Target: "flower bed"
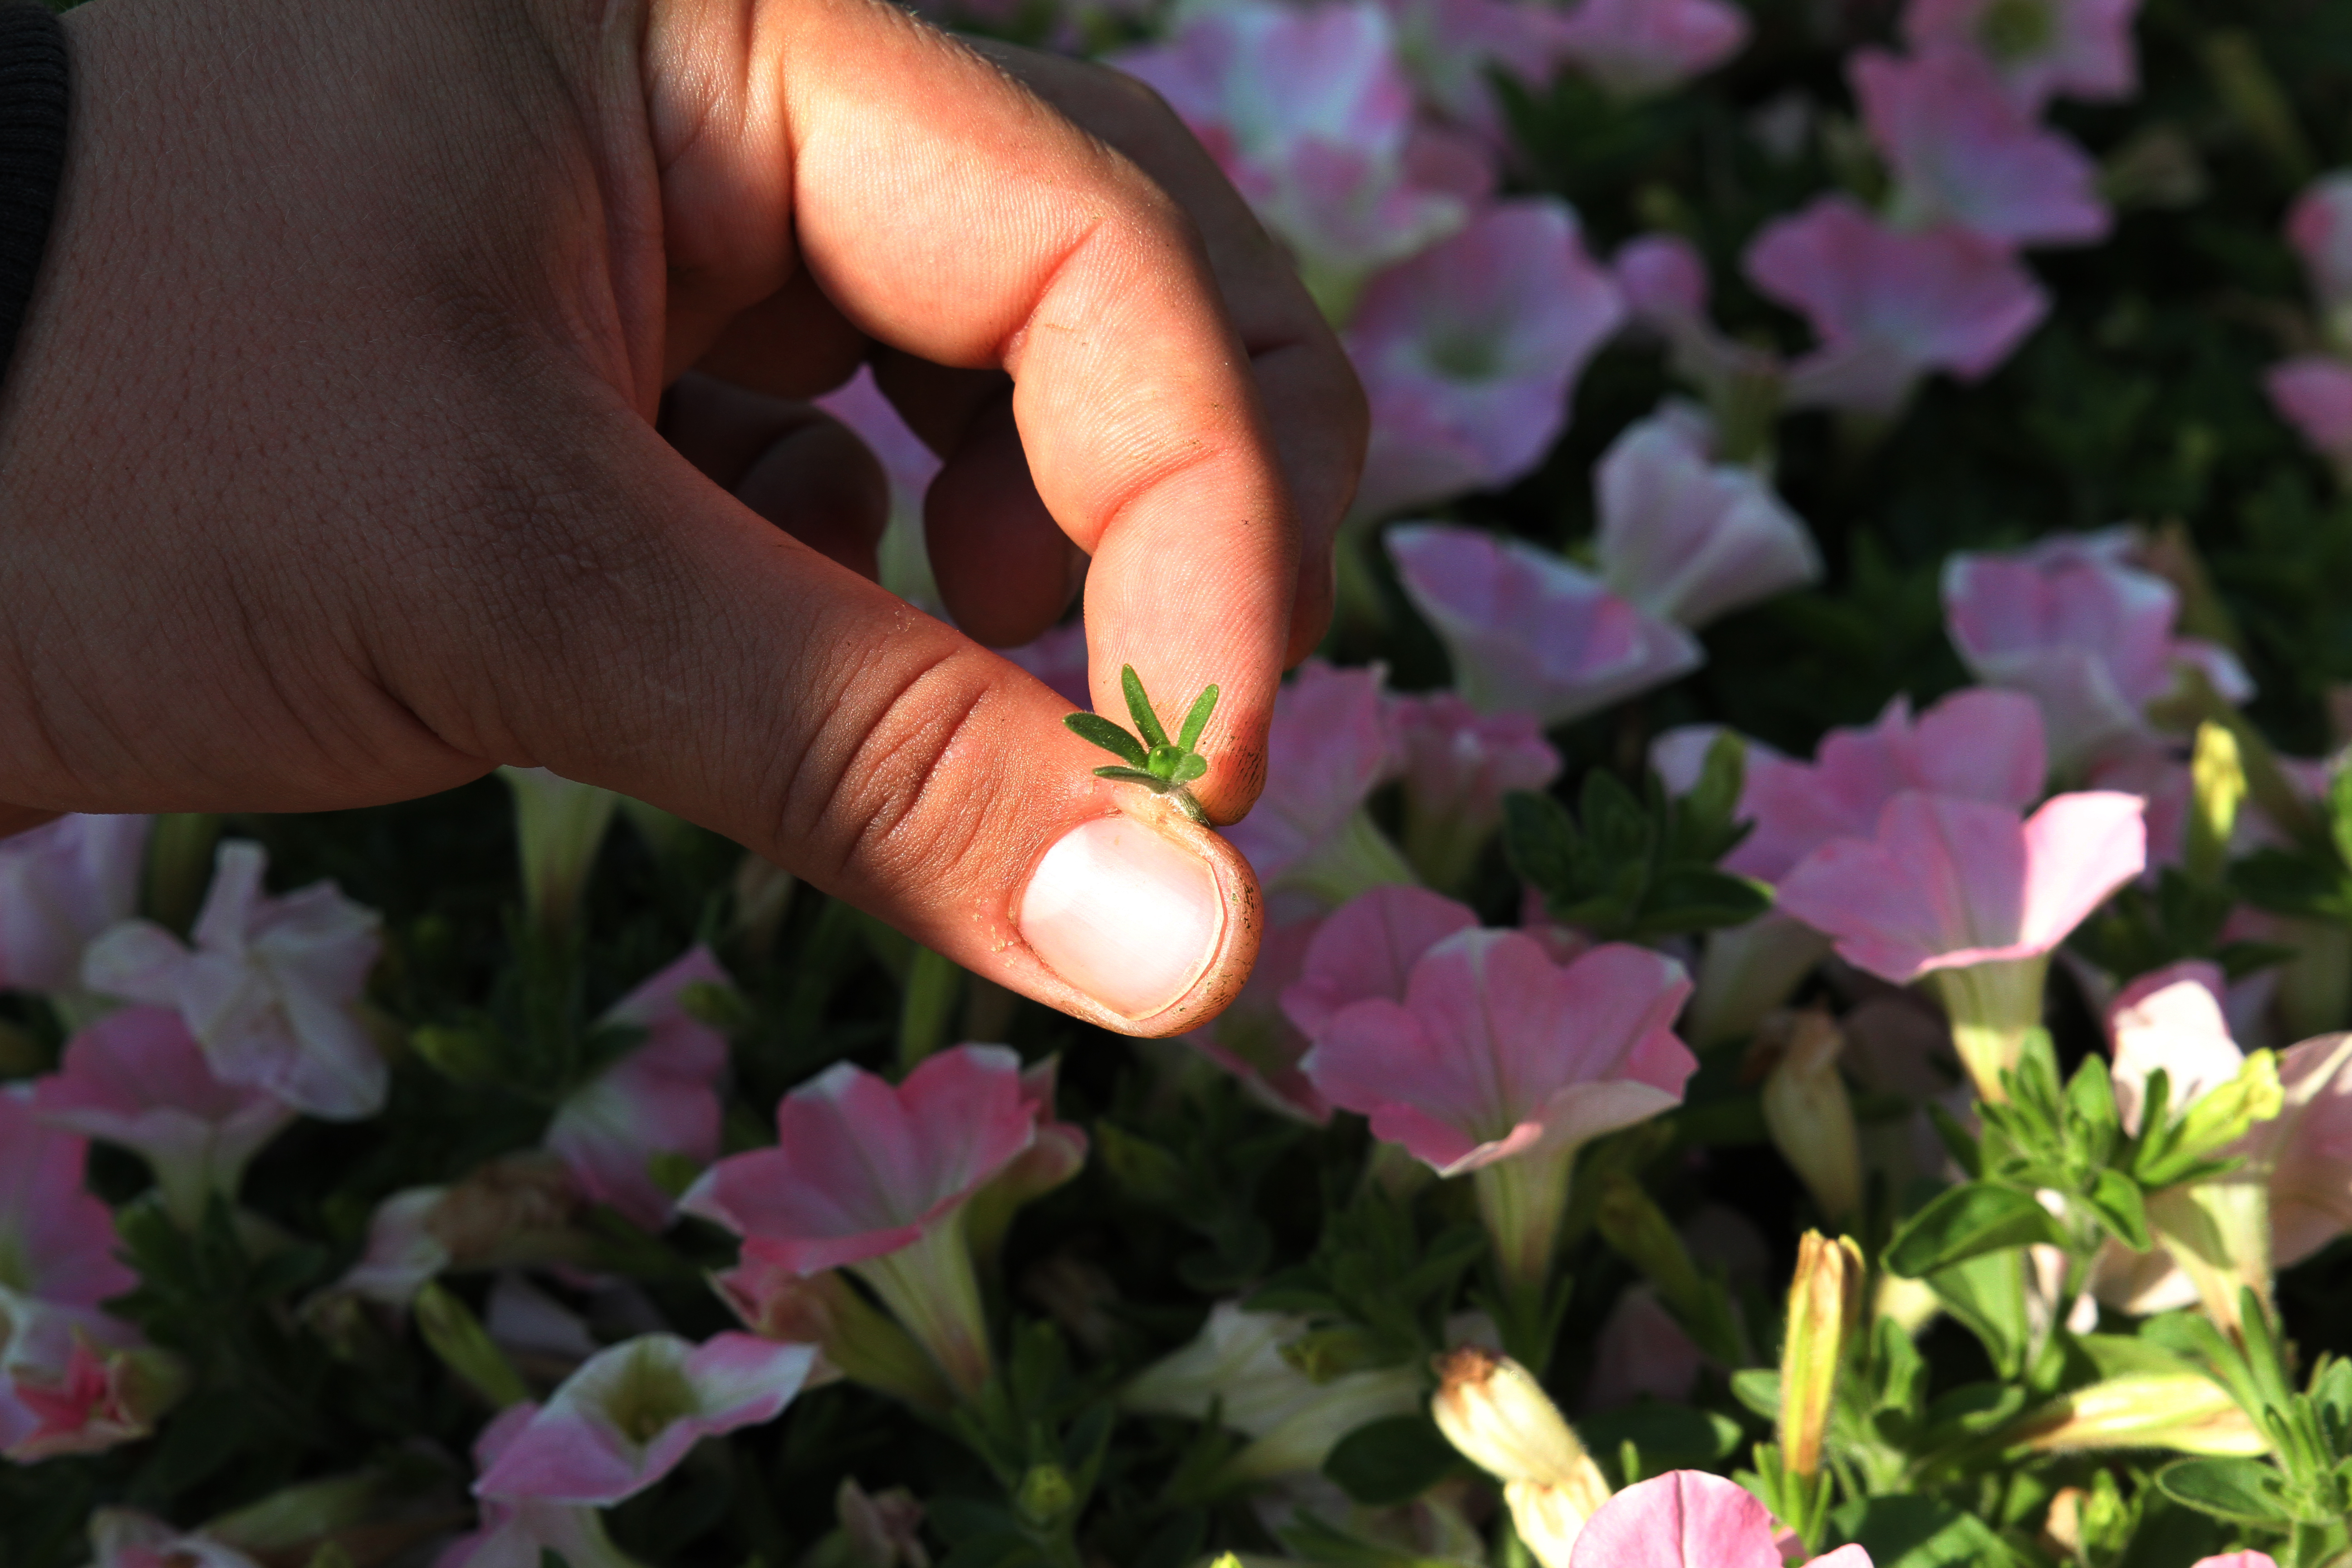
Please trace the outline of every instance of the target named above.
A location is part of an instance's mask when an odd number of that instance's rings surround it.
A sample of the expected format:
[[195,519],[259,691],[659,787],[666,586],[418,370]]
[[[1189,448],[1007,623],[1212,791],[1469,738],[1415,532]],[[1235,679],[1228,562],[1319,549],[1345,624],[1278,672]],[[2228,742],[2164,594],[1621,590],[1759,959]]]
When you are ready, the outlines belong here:
[[[68,818],[0,845],[0,1564],[625,1564],[1182,1568],[1223,1553],[1359,1567],[2014,1563],[2144,1568],[2352,1562],[2352,9],[2286,0],[1580,0],[1571,10],[1520,0],[1077,0],[946,11],[944,22],[1108,60],[1156,88],[1216,157],[1345,337],[1374,416],[1329,639],[1277,700],[1265,798],[1229,835],[1260,874],[1270,918],[1256,973],[1226,1014],[1175,1042],[1127,1041],[1019,1000],[698,828],[587,786],[521,771],[413,805],[316,817]],[[891,470],[887,584],[934,612],[919,520],[934,462],[864,375],[825,400]],[[1084,637],[1070,625],[1012,657],[1085,706]],[[1195,777],[1195,727],[1128,772],[1143,789]]]

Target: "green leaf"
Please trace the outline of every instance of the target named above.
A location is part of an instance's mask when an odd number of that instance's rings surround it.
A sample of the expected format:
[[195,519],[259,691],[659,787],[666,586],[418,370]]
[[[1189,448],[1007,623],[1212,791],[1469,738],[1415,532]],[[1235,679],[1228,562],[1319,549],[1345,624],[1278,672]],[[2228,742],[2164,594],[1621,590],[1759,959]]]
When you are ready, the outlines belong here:
[[1084,740],[1120,757],[1134,767],[1143,768],[1149,760],[1147,751],[1131,734],[1110,721],[1094,713],[1072,713],[1064,718],[1065,726]]
[[1121,679],[1122,689],[1136,731],[1149,746],[1157,747],[1168,744],[1168,738],[1131,665],[1122,666]]
[[1777,1369],[1753,1368],[1735,1372],[1730,1378],[1730,1389],[1735,1397],[1751,1412],[1769,1420],[1777,1420],[1780,1413],[1780,1374]]
[[2153,1244],[2148,1231],[2144,1195],[2138,1184],[2120,1171],[2107,1168],[2098,1171],[2089,1191],[2082,1195],[2106,1230],[2134,1252],[2146,1252]]
[[1507,859],[1519,877],[1549,898],[1564,902],[1574,896],[1583,857],[1582,834],[1564,805],[1549,795],[1516,790],[1505,795],[1505,844]]
[[2176,1461],[2157,1473],[2157,1484],[2165,1495],[2189,1508],[2231,1522],[2273,1529],[2285,1529],[2294,1521],[2283,1500],[2284,1478],[2272,1465],[2245,1458],[2196,1458]]
[[1204,758],[1196,753],[1187,753],[1177,765],[1171,776],[1176,784],[1185,784],[1201,777],[1206,773],[1208,765]]
[[1635,1405],[1577,1419],[1576,1431],[1594,1454],[1613,1454],[1628,1443],[1636,1449],[1643,1475],[1654,1475],[1675,1468],[1706,1468],[1733,1454],[1742,1436],[1738,1424],[1721,1414],[1646,1398]]
[[1140,784],[1158,793],[1166,793],[1175,786],[1170,781],[1145,771],[1121,766],[1102,766],[1093,770],[1096,775],[1104,778]]
[[1372,1422],[1349,1434],[1333,1447],[1322,1467],[1323,1474],[1357,1502],[1370,1507],[1391,1507],[1410,1502],[1463,1466],[1462,1458],[1426,1415],[1413,1413]]
[[2022,1249],[2011,1249],[1980,1255],[1930,1275],[1927,1282],[1948,1312],[1977,1336],[2003,1376],[2020,1375],[2032,1330],[2026,1317]]
[[1181,749],[1189,753],[1193,752],[1215,708],[1220,693],[1219,686],[1212,683],[1202,690],[1182,722],[1177,742]]
[[1863,1545],[1875,1568],[2005,1568],[2020,1560],[1984,1521],[1934,1498],[1895,1495],[1859,1500],[1834,1511],[1832,1521],[1847,1543]]
[[1171,780],[1185,754],[1172,744],[1163,743],[1153,747],[1148,755],[1146,768],[1153,776],[1164,780]]
[[1753,879],[1706,867],[1685,865],[1667,868],[1649,887],[1644,900],[1642,924],[1645,931],[1660,934],[1679,934],[1745,923],[1769,911],[1774,902],[1769,888]]
[[2068,1239],[2063,1230],[2030,1194],[1979,1182],[1953,1188],[1940,1194],[1903,1224],[1885,1251],[1884,1264],[1893,1274],[1919,1279],[1983,1254],[2040,1243],[2064,1246]]

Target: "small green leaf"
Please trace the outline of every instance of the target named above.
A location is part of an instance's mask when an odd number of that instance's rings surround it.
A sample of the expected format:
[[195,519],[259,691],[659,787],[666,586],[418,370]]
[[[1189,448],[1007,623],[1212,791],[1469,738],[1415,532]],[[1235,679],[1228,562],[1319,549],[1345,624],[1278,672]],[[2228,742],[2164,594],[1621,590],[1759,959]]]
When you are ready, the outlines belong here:
[[1185,784],[1201,777],[1206,773],[1208,765],[1204,758],[1196,753],[1187,753],[1177,765],[1172,775],[1173,783]]
[[1173,745],[1163,743],[1153,747],[1149,754],[1145,768],[1155,777],[1165,780],[1171,780],[1185,753]]
[[1137,769],[1145,766],[1148,757],[1145,748],[1129,732],[1105,718],[1092,713],[1071,713],[1063,720],[1066,727],[1081,738],[1120,757]]
[[1140,784],[1157,793],[1164,794],[1175,787],[1170,781],[1143,770],[1120,766],[1102,766],[1093,770],[1096,775],[1104,778]]
[[1220,693],[1219,686],[1212,683],[1203,689],[1188,713],[1181,726],[1177,743],[1186,753],[1194,751],[1201,736],[1215,708]]
[[2282,1500],[2283,1478],[2272,1465],[2244,1458],[2195,1458],[2174,1462],[2157,1473],[2157,1485],[2165,1495],[2186,1506],[2229,1521],[2273,1529],[2285,1529],[2294,1521]]
[[1132,666],[1122,666],[1121,680],[1122,688],[1136,730],[1149,747],[1166,746],[1168,738]]
[[2110,1168],[2098,1171],[2090,1191],[2083,1195],[2104,1226],[2118,1240],[2137,1253],[2147,1251],[2153,1244],[2148,1231],[2144,1196],[2138,1184],[2120,1171]]
[[2039,1243],[2065,1246],[2066,1234],[2033,1197],[2026,1193],[1978,1182],[1953,1188],[1942,1194],[1905,1222],[1885,1252],[1884,1264],[1894,1274],[1918,1279],[1982,1254]]

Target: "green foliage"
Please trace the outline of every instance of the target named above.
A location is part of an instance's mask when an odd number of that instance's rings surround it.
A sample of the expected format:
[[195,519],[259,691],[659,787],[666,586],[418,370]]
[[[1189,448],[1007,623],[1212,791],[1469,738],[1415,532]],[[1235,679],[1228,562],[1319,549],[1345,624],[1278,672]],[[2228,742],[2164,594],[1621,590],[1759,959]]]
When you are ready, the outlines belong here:
[[1096,768],[1097,775],[1136,783],[1170,797],[1197,821],[1206,821],[1186,785],[1206,774],[1207,762],[1194,750],[1216,706],[1220,689],[1214,683],[1203,689],[1188,711],[1175,740],[1170,739],[1131,665],[1121,667],[1122,691],[1136,731],[1132,733],[1094,713],[1072,713],[1063,722],[1076,734],[1121,758],[1121,764]]

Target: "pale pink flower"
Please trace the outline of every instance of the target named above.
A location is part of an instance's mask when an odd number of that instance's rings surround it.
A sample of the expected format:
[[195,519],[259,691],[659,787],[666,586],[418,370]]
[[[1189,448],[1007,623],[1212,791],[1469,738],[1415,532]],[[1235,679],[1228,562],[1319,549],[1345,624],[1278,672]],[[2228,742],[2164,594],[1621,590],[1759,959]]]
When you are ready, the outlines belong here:
[[1777,219],[1760,230],[1745,257],[1745,269],[1761,293],[1805,316],[1820,347],[1790,367],[1786,395],[1792,406],[1829,406],[1887,416],[1900,408],[1918,377],[1940,369],[1969,382],[1980,379],[2004,362],[2046,314],[2050,298],[2005,246],[1954,225],[1910,230],[1890,227],[1843,195],[1827,195],[1798,214]]
[[[1782,1568],[1783,1557],[1775,1523],[1766,1508],[1738,1483],[1703,1472],[1679,1469],[1639,1483],[1616,1494],[1584,1524],[1567,1563],[1571,1568]],[[1863,1546],[1848,1545],[1810,1561],[1822,1568],[1871,1568],[1871,1560]]]
[[802,1388],[815,1355],[813,1346],[775,1342],[749,1333],[722,1332],[698,1345],[669,1332],[645,1334],[601,1351],[583,1363],[510,1438],[474,1486],[478,1496],[510,1500],[526,1498],[561,1503],[610,1505],[646,1489],[672,1470],[699,1439],[773,1420]]
[[1936,971],[2046,955],[2114,890],[2143,869],[2142,802],[2111,791],[2056,795],[2021,823],[2013,807],[1906,791],[1886,804],[1872,840],[1839,839],[1816,849],[1780,884],[1780,907],[1834,938],[1839,954],[1866,972],[1900,984]]
[[1585,74],[1617,97],[1638,98],[1665,91],[1728,60],[1744,47],[1752,29],[1744,12],[1722,0],[1578,0],[1561,30],[1561,51]]
[[1643,1280],[1628,1287],[1619,1296],[1595,1341],[1592,1371],[1582,1397],[1585,1409],[1596,1412],[1614,1410],[1647,1398],[1686,1404],[1696,1389],[1705,1358],[1702,1352],[1663,1304],[1654,1286]]
[[2270,1159],[2269,1202],[2273,1258],[2280,1268],[2302,1261],[2352,1228],[2352,1051],[2347,1051],[2347,1036],[2322,1036],[2290,1047],[2279,1057],[2279,1073],[2286,1105],[2274,1122],[2255,1128],[2253,1136],[2263,1139]]
[[[0,1456],[14,1456],[23,1445],[53,1439],[71,1415],[58,1402],[89,1391],[88,1356],[135,1342],[133,1331],[99,1310],[100,1302],[133,1289],[138,1278],[115,1257],[117,1243],[110,1210],[84,1188],[85,1140],[43,1124],[35,1112],[30,1085],[0,1085]],[[90,1401],[78,1401],[86,1414]]]
[[2138,91],[2137,59],[2130,28],[2140,0],[1910,0],[1904,17],[1906,39],[1913,48],[1926,53],[1957,46],[1975,48],[1992,65],[2011,95],[2026,111],[2038,112],[2053,95],[2089,100],[2125,100]]
[[2156,1069],[2167,1074],[2168,1104],[2174,1115],[2210,1089],[2233,1079],[2243,1064],[2244,1055],[2233,1040],[2221,1003],[2227,984],[2220,967],[2204,961],[2186,961],[2141,975],[2118,994],[2107,1010],[2106,1024],[2112,1046],[2114,1089],[2123,1124],[2127,1131],[2139,1132],[2147,1080]]
[[1575,1151],[1591,1138],[1645,1120],[1676,1105],[1696,1061],[1670,1028],[1690,986],[1672,959],[1622,943],[1597,947],[1562,966],[1526,932],[1475,929],[1470,910],[1413,889],[1379,889],[1334,914],[1311,943],[1301,981],[1286,992],[1286,1009],[1314,1041],[1302,1069],[1331,1102],[1369,1115],[1376,1136],[1399,1144],[1445,1176],[1481,1171],[1479,1195],[1509,1278],[1524,1284],[1547,1266]]
[[1075,620],[1048,630],[1028,645],[1003,651],[1003,656],[1033,675],[1079,710],[1092,710],[1087,648],[1084,621]]
[[1887,803],[1872,839],[1840,838],[1816,849],[1779,886],[1779,908],[1831,936],[1840,955],[1858,967],[1897,984],[1933,974],[1953,1023],[1955,1040],[1980,1094],[2000,1100],[2000,1073],[2014,1064],[2026,1031],[2039,1024],[2048,954],[2116,889],[2145,869],[2146,849],[2141,800],[2108,791],[2056,795],[2021,824],[2013,807],[1906,791]]
[[214,1193],[233,1201],[246,1165],[297,1113],[264,1089],[226,1084],[216,1078],[180,1014],[157,1007],[130,1007],[104,1016],[68,1040],[58,1072],[37,1082],[35,1110],[47,1123],[134,1150],[148,1160],[168,1210],[182,1225],[193,1228]]
[[[1872,726],[1833,729],[1824,735],[1811,762],[1787,758],[1750,742],[1738,816],[1755,824],[1752,832],[1724,858],[1727,869],[1776,882],[1813,850],[1835,838],[1871,837],[1886,804],[1905,790],[1988,802],[2021,809],[2040,797],[2047,770],[2042,716],[2031,699],[2000,689],[1970,689],[1952,693],[1914,718],[1907,697],[1894,698]],[[1663,754],[1682,732],[1669,731],[1653,750]]]
[[160,1418],[186,1391],[186,1373],[175,1356],[141,1345],[102,1345],[85,1332],[74,1332],[63,1365],[46,1376],[40,1369],[20,1364],[11,1370],[8,1388],[0,1389],[0,1433],[17,1423],[8,1408],[33,1418],[33,1426],[0,1447],[0,1458],[25,1464],[59,1456],[92,1454],[152,1436]]
[[2340,171],[2326,175],[2305,189],[2289,212],[2285,230],[2287,237],[2304,262],[2314,295],[2330,316],[2352,300],[2352,171]]
[[856,1268],[966,1393],[976,1392],[989,1374],[986,1327],[965,1234],[965,1208],[973,1194],[1027,1152],[1036,1139],[1036,1108],[1024,1094],[1019,1058],[1003,1047],[962,1045],[928,1058],[898,1087],[849,1063],[838,1064],[785,1097],[777,1109],[779,1146],[721,1159],[688,1191],[680,1206],[743,1236],[745,1254],[803,1276],[839,1266]]
[[[254,1559],[203,1531],[183,1531],[152,1516],[125,1508],[108,1507],[95,1510],[89,1518],[88,1531],[94,1557],[94,1568],[260,1568]],[[606,1568],[604,1564],[580,1562],[577,1568]]]
[[2340,465],[2352,465],[2352,364],[2326,355],[2313,354],[2294,358],[2272,366],[2264,373],[2263,386],[2274,408],[2315,453]]
[[1904,59],[1874,49],[1857,50],[1848,60],[1849,75],[1870,133],[1898,177],[1895,208],[1913,226],[1944,221],[2005,243],[2088,243],[2105,237],[2112,217],[2097,195],[2097,163],[2068,138],[2043,126],[2011,97],[1986,57],[1972,48],[1945,47]]
[[1236,1078],[1252,1097],[1277,1111],[1314,1125],[1328,1123],[1332,1108],[1298,1067],[1311,1042],[1283,1011],[1282,999],[1287,987],[1299,977],[1307,948],[1322,921],[1318,916],[1269,927],[1264,933],[1257,961],[1241,993],[1216,1020],[1181,1037]]
[[256,843],[234,839],[219,846],[214,879],[187,944],[152,921],[133,921],[118,925],[91,945],[84,960],[83,983],[97,993],[178,1009],[204,1050],[214,1073],[225,1082],[262,1088],[301,1110],[331,1120],[361,1120],[381,1110],[389,1082],[385,1063],[353,1009],[381,949],[378,917],[324,881],[279,898],[261,889],[267,857]]
[[2224,1554],[2210,1556],[2198,1561],[2190,1568],[2279,1568],[2275,1560],[2263,1552],[2246,1550]]
[[1600,523],[1595,543],[1602,579],[1616,593],[1651,615],[1694,629],[1736,609],[1820,580],[1822,563],[1807,527],[1753,468],[1714,462],[1707,424],[1664,414],[1638,421],[1618,437],[1596,466],[1594,480]]
[[148,816],[73,815],[0,841],[0,988],[79,996],[83,950],[104,930],[134,913],[143,854],[152,821]]
[[[483,1497],[478,1529],[444,1548],[434,1568],[540,1568],[550,1552],[574,1568],[638,1568],[608,1539],[596,1507],[530,1498]],[[526,1403],[502,1409],[476,1438],[474,1457],[478,1471],[489,1472],[542,1412],[540,1405]]]
[[1475,530],[1434,524],[1414,524],[1390,529],[1385,540],[1408,596],[1445,643],[1461,695],[1482,712],[1524,711],[1547,727],[1575,720],[1686,674],[1704,662],[1704,651],[1685,630],[1649,616],[1603,587],[1593,576],[1550,552]]
[[1551,6],[1520,0],[1381,0],[1391,22],[1398,58],[1426,104],[1498,147],[1506,144],[1507,128],[1490,79],[1496,71],[1541,89],[1559,53],[1563,19]]
[[1504,795],[1508,792],[1542,790],[1559,774],[1562,761],[1531,715],[1516,712],[1482,714],[1451,691],[1391,699],[1388,715],[1402,762],[1405,797],[1404,852],[1418,872],[1433,887],[1454,888],[1471,873],[1477,857],[1502,821]]
[[372,1216],[367,1244],[361,1258],[328,1293],[364,1300],[395,1310],[405,1310],[425,1283],[443,1272],[579,1260],[584,1237],[573,1223],[581,1200],[569,1172],[556,1157],[537,1151],[488,1162],[453,1184],[403,1189],[382,1200]]
[[1417,162],[1412,88],[1399,63],[1388,16],[1374,0],[1302,6],[1237,0],[1193,14],[1165,43],[1113,55],[1108,62],[1156,88],[1202,142],[1268,227],[1289,246],[1317,298],[1342,308],[1361,278],[1461,227],[1472,196],[1451,168],[1433,183]]
[[1305,901],[1311,909],[1327,908],[1381,882],[1412,880],[1411,869],[1361,809],[1370,794],[1393,770],[1394,750],[1378,668],[1339,668],[1311,658],[1277,691],[1268,736],[1266,784],[1249,816],[1224,831],[1232,843],[1247,858],[1286,920],[1309,911],[1286,906]]
[[2042,704],[2047,731],[2059,749],[2053,763],[2069,773],[2150,733],[2146,705],[2173,689],[2184,668],[2201,671],[2223,700],[2241,703],[2252,695],[2252,683],[2231,656],[2214,644],[2173,635],[2179,597],[2169,583],[2119,558],[2129,544],[2128,530],[2102,534],[2056,536],[2022,550],[2005,552],[1955,552],[1945,563],[1941,587],[1948,633],[1963,661],[1981,681],[2028,692]]
[[640,1226],[657,1232],[668,1224],[676,1206],[669,1191],[655,1175],[654,1162],[664,1160],[699,1170],[718,1156],[721,1111],[717,1082],[728,1065],[728,1047],[724,1034],[695,1018],[684,1006],[684,994],[691,985],[727,985],[727,976],[709,950],[698,945],[629,993],[604,1016],[604,1024],[645,1029],[646,1039],[562,1103],[547,1131],[545,1145],[563,1160],[582,1191],[592,1200],[607,1204]]
[[1609,264],[1632,321],[1668,343],[1675,370],[1704,391],[1713,405],[1722,405],[1740,384],[1773,384],[1780,378],[1780,367],[1776,355],[1726,336],[1708,315],[1709,280],[1706,261],[1688,239],[1668,233],[1641,235],[1620,247]]
[[1493,489],[1517,479],[1541,459],[1568,424],[1570,390],[1586,363],[1624,319],[1616,285],[1585,250],[1574,213],[1555,199],[1526,198],[1495,203],[1460,232],[1378,275],[1367,286],[1344,339],[1371,401],[1372,426],[1366,468],[1354,507],[1359,517],[1384,516],[1470,490]]

